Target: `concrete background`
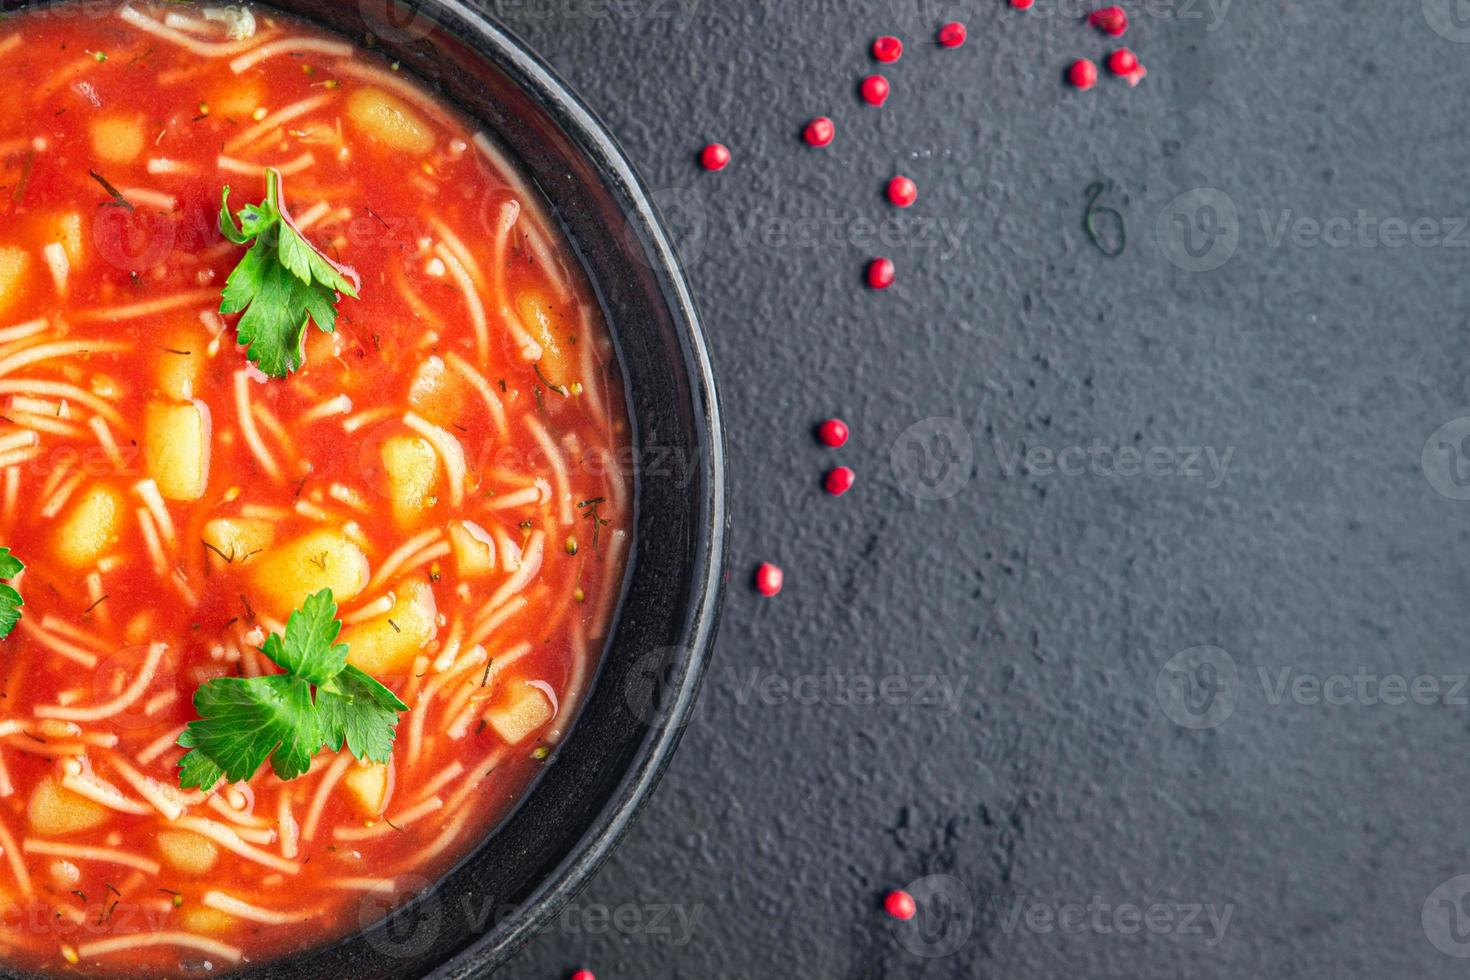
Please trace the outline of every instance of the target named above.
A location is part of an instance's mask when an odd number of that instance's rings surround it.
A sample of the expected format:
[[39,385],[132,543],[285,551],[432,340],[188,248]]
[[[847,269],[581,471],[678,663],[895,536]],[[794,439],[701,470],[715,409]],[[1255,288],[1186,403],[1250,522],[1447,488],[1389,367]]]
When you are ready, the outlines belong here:
[[[1470,66],[1470,8],[1456,0],[1138,0],[1126,38],[1150,72],[1136,90],[1110,78],[1082,94],[1061,81],[1072,57],[1102,58],[1116,42],[1080,23],[1086,4],[1042,0],[1026,15],[1000,1],[494,0],[490,6],[563,74],[613,129],[669,214],[707,323],[726,412],[734,497],[733,570],[725,624],[699,714],[648,812],[573,908],[498,975],[558,978],[585,964],[603,980],[631,978],[1461,978],[1470,952],[1467,744],[1467,562],[1458,553],[1470,529],[1470,391],[1466,371],[1470,192],[1464,131]],[[908,42],[885,109],[866,108],[855,95],[873,36],[892,32]],[[1125,218],[1127,250],[1108,259],[1082,230],[1088,189]],[[882,252],[898,262],[898,285],[878,295],[860,285],[865,260]],[[881,913],[883,892],[912,883],[921,915],[902,927]],[[820,491],[822,472],[840,461],[857,469],[857,488],[838,501]],[[786,568],[785,593],[766,601],[748,583],[761,560]],[[847,449],[820,448],[810,429],[831,413],[853,426]],[[881,194],[895,171],[918,181],[919,203],[900,213]],[[814,114],[837,120],[835,145],[814,152],[798,136]],[[706,175],[693,156],[711,138],[733,148],[732,167]],[[932,44],[934,28],[951,17],[969,24],[970,42],[953,52]]]

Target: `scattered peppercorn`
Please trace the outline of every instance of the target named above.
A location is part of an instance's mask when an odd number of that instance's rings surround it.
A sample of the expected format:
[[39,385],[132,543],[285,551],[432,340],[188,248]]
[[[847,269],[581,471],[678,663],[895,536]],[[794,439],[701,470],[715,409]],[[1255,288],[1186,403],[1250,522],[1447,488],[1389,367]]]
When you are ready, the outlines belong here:
[[841,496],[851,489],[855,481],[855,473],[851,468],[844,466],[838,466],[828,472],[824,480],[824,485],[827,492],[834,496]]
[[706,145],[701,152],[700,159],[702,166],[708,171],[719,171],[727,167],[731,160],[731,153],[725,145],[716,142]]
[[938,41],[942,46],[950,48],[957,48],[965,43],[967,36],[967,30],[964,24],[959,22],[950,22],[945,24],[938,31]]
[[831,144],[835,135],[835,127],[833,121],[829,118],[822,115],[811,120],[806,126],[803,134],[806,142],[810,145],[816,147],[824,147]]
[[768,597],[773,597],[781,591],[784,583],[784,572],[777,566],[770,563],[762,563],[757,569],[755,575],[755,584],[758,592],[762,595]]
[[897,37],[884,35],[875,39],[872,45],[872,55],[874,59],[882,63],[892,63],[898,61],[902,54],[903,48],[902,42]]
[[887,198],[895,206],[901,208],[907,208],[915,202],[917,195],[917,187],[913,180],[905,176],[900,175],[892,178],[887,185]]
[[849,428],[845,422],[836,418],[830,418],[820,423],[817,429],[818,438],[826,446],[836,448],[843,446],[849,440]]
[[1083,58],[1073,62],[1068,71],[1069,80],[1077,88],[1084,91],[1090,89],[1096,84],[1098,73],[1096,65],[1090,60]]
[[874,74],[866,77],[862,80],[860,87],[861,97],[869,104],[875,106],[882,106],[888,98],[891,90],[888,80],[880,74]]
[[866,280],[869,287],[875,290],[881,290],[889,288],[895,280],[895,267],[893,262],[884,256],[872,259],[866,270]]
[[1094,11],[1088,15],[1088,24],[1112,36],[1117,37],[1125,33],[1129,23],[1126,13],[1120,6],[1112,5]]
[[901,890],[893,890],[888,893],[884,900],[884,909],[890,916],[901,921],[910,921],[917,913],[917,908],[915,900],[908,892]]

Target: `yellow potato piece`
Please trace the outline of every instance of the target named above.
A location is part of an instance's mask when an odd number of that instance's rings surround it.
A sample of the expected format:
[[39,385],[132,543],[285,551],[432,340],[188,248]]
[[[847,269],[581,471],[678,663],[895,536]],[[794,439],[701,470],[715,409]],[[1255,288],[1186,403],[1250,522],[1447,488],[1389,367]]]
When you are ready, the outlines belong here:
[[431,356],[420,365],[410,386],[408,400],[416,414],[441,427],[450,427],[459,422],[466,413],[465,398],[465,387],[458,377],[448,371],[443,360],[436,356]]
[[204,495],[209,481],[212,424],[209,409],[201,400],[177,405],[151,401],[145,412],[145,456],[149,472],[165,499],[185,501],[196,500]]
[[263,105],[261,92],[258,86],[233,81],[211,91],[206,101],[211,116],[228,117],[249,117],[259,107]]
[[299,608],[307,597],[323,589],[331,589],[336,602],[341,604],[359,595],[366,587],[370,578],[369,562],[360,547],[338,531],[324,529],[311,532],[280,547],[273,548],[254,563],[253,581],[268,611],[280,618]]
[[193,874],[201,874],[210,870],[215,864],[219,855],[219,848],[214,842],[198,834],[187,831],[161,831],[156,837],[165,862],[173,869]]
[[438,482],[440,468],[437,453],[428,441],[417,435],[401,435],[388,438],[383,442],[380,453],[387,483],[387,490],[396,522],[401,526],[410,526],[421,519],[423,512],[437,502],[433,492]]
[[235,917],[219,910],[203,906],[192,906],[185,910],[182,916],[183,925],[187,931],[206,934],[219,934],[229,931],[236,923]]
[[570,376],[569,359],[563,348],[568,346],[565,337],[560,336],[550,303],[536,291],[520,294],[517,300],[517,310],[523,325],[543,350],[542,357],[538,363],[541,372],[549,383],[567,389],[576,379]]
[[94,155],[105,162],[122,164],[132,162],[142,153],[146,140],[141,120],[136,117],[114,115],[101,117],[91,123],[91,142]]
[[14,247],[0,247],[0,316],[23,297],[28,283],[28,273],[31,260],[27,251]]
[[27,813],[31,829],[42,836],[62,835],[93,828],[109,821],[109,810],[94,802],[65,789],[54,778],[46,777],[38,783],[28,802]]
[[275,541],[275,525],[270,521],[247,518],[217,518],[207,523],[203,531],[203,539],[210,547],[212,560],[220,565],[230,564],[242,565],[258,559]]
[[495,554],[493,538],[482,526],[470,521],[456,521],[449,526],[449,533],[457,568],[461,577],[475,577],[487,575],[494,570]]
[[392,609],[386,614],[346,628],[340,641],[349,645],[348,662],[377,677],[393,673],[405,673],[410,669],[414,658],[437,635],[437,608],[432,588],[426,578],[416,577],[400,581],[395,588],[396,601]]
[[52,215],[46,217],[41,230],[47,242],[55,242],[61,244],[73,271],[81,265],[84,257],[81,215],[75,212],[66,212]]
[[551,720],[553,715],[552,707],[544,693],[521,680],[510,685],[506,698],[486,712],[485,719],[504,742],[513,745],[522,742],[539,728]]
[[119,493],[111,487],[99,485],[88,490],[73,508],[57,532],[57,555],[63,563],[74,568],[92,565],[117,543],[124,503]]
[[357,90],[348,98],[347,117],[364,134],[391,148],[418,155],[427,153],[434,147],[434,134],[418,113],[405,102],[382,90],[370,87]]
[[156,363],[158,390],[165,397],[182,402],[192,401],[199,393],[209,338],[200,330],[181,327],[164,334],[162,348],[158,353]]
[[393,770],[386,764],[363,765],[350,766],[343,778],[343,783],[366,817],[379,817],[384,811],[391,795],[393,780]]

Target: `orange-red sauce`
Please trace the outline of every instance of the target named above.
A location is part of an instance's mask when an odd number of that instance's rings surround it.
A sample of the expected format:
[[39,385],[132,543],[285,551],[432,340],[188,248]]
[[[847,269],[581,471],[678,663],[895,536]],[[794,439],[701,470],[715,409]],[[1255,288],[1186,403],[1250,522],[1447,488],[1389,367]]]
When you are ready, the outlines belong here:
[[[0,72],[12,80],[0,105],[0,542],[25,563],[23,624],[0,644],[0,957],[6,965],[43,970],[157,973],[257,962],[341,935],[472,848],[523,791],[584,700],[618,593],[631,517],[626,414],[608,335],[570,252],[493,144],[391,67],[335,37],[260,7],[250,25],[204,19],[200,5],[134,5],[108,17],[26,13],[0,23]],[[408,702],[386,770],[324,751],[307,775],[284,784],[265,768],[247,783],[192,794],[178,791],[176,734],[195,716],[192,694],[208,678],[275,671],[256,649],[305,594],[333,585],[353,658]],[[218,317],[219,290],[242,253],[215,230],[222,185],[231,185],[231,210],[263,198],[265,165],[282,170],[288,206],[316,246],[361,276],[360,298],[342,298],[334,335],[308,328],[305,368],[283,380],[262,377],[234,344],[233,317]]]

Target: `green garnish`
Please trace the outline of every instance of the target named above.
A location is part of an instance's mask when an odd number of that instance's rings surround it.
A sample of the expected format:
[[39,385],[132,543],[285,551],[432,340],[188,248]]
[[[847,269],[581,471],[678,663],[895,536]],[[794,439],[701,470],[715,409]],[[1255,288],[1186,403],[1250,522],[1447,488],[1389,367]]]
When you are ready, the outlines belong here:
[[330,588],[310,596],[288,619],[284,636],[272,633],[260,650],[286,673],[246,678],[232,677],[215,678],[198,687],[193,700],[200,719],[190,723],[177,742],[190,750],[180,761],[180,788],[210,789],[223,777],[232,782],[251,778],[269,757],[274,774],[285,781],[304,774],[323,744],[336,753],[345,744],[358,760],[387,762],[395,739],[398,713],[409,709],[391,691],[358,667],[347,664],[348,646],[335,642],[342,628]]
[[[8,636],[19,622],[24,601],[19,592],[10,584],[0,584],[0,639]],[[0,580],[9,580],[22,573],[25,567],[23,563],[13,556],[8,548],[0,548]]]
[[267,193],[260,205],[247,205],[238,212],[238,225],[229,210],[229,185],[223,188],[219,227],[225,238],[237,245],[255,242],[229,276],[223,290],[220,313],[244,312],[235,326],[239,343],[248,347],[247,357],[269,376],[281,378],[302,367],[307,319],[327,334],[335,330],[337,292],[356,298],[360,284],[356,271],[323,257],[295,226],[285,208],[280,173],[267,168]]

